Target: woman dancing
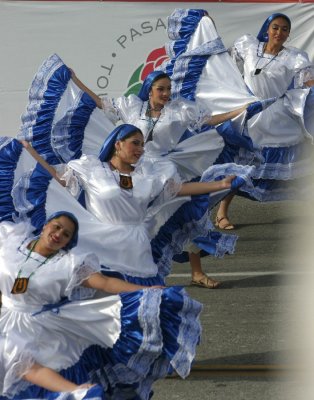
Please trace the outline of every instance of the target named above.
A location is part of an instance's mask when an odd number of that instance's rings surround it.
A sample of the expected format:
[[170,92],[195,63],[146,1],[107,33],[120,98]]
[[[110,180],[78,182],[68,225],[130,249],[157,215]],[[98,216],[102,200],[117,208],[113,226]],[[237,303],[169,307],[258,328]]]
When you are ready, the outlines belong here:
[[[143,152],[144,144],[143,133],[136,127],[129,124],[122,124],[115,128],[105,141],[100,152],[99,157],[84,155],[79,159],[70,161],[63,172],[58,174],[55,168],[46,163],[26,141],[22,142],[36,160],[42,164],[61,185],[68,187],[73,196],[79,197],[81,188],[84,192],[86,210],[96,218],[98,222],[95,226],[98,235],[99,249],[95,251],[104,267],[104,273],[111,271],[118,273],[120,278],[139,284],[149,285],[164,284],[164,276],[168,273],[172,258],[172,253],[163,255],[165,270],[157,266],[152,255],[150,225],[158,231],[155,225],[165,223],[161,220],[156,222],[156,215],[163,206],[168,203],[171,208],[171,200],[178,196],[197,195],[206,193],[217,192],[222,195],[245,182],[244,178],[232,176],[221,179],[222,175],[228,175],[229,170],[234,170],[232,165],[226,165],[222,168],[217,169],[210,169],[203,174],[203,182],[182,183],[175,168],[170,169],[168,165],[163,171],[156,163],[156,169],[148,168],[140,163],[135,167]],[[245,178],[248,170],[240,166],[236,168],[238,174]]]
[[[188,374],[200,333],[199,316],[201,305],[190,299],[181,288],[149,289],[101,274],[98,258],[93,253],[81,253],[78,245],[78,222],[75,216],[66,210],[52,214],[46,221],[39,235],[29,219],[19,222],[2,221],[0,225],[1,262],[0,285],[3,300],[0,322],[0,396],[0,400],[15,399],[104,399],[108,396],[113,399],[150,398],[152,381],[163,377],[174,368],[183,378]],[[120,292],[119,296],[107,295]],[[98,297],[93,299],[97,290]]]

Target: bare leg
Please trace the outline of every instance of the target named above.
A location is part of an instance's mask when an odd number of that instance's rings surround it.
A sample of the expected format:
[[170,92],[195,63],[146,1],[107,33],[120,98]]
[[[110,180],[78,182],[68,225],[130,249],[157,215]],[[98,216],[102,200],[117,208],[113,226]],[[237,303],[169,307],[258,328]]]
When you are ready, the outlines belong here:
[[228,212],[230,204],[232,201],[235,195],[231,193],[227,196],[221,201],[217,212],[215,226],[221,229],[227,230],[231,230],[234,229],[234,225],[230,223],[228,216]]
[[211,288],[213,289],[218,287],[220,284],[220,282],[208,277],[202,270],[200,253],[196,253],[190,252],[189,254],[189,258],[191,267],[192,279],[192,284],[198,286],[202,287]]
[[35,363],[27,373],[22,376],[22,378],[33,384],[37,385],[51,391],[56,392],[70,392],[75,390],[79,388],[86,388],[94,386],[90,384],[78,385],[73,383],[62,377],[60,374],[53,370],[36,363]]

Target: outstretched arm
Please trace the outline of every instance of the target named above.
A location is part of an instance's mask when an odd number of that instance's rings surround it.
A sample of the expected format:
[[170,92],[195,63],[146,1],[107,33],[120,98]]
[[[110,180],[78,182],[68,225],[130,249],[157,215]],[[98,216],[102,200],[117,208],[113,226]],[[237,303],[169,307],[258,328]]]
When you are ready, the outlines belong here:
[[206,124],[213,125],[217,125],[222,123],[226,121],[236,117],[240,114],[247,109],[248,105],[247,103],[246,105],[232,111],[212,116],[205,121],[204,123]]
[[[94,273],[87,279],[83,282],[83,286],[103,291],[108,293],[117,294],[121,292],[130,292],[140,290],[148,287],[127,282],[120,279],[108,277],[105,276],[100,273]],[[162,286],[152,286],[151,288],[162,288]]]
[[204,194],[212,192],[215,192],[231,188],[231,184],[235,176],[230,176],[218,181],[208,182],[195,182],[183,183],[181,187],[181,189],[178,193],[177,196],[184,196]]
[[[69,381],[64,378],[59,374],[53,370],[49,368],[45,367],[40,364],[35,363],[28,371],[27,373],[22,376],[23,379],[31,383],[52,391],[57,392],[68,392],[73,391],[79,388],[79,386]],[[89,387],[83,385],[80,387]]]
[[29,142],[23,140],[21,141],[20,141],[23,146],[37,162],[43,166],[50,174],[53,178],[57,180],[62,186],[66,186],[66,182],[65,181],[60,179],[57,175],[56,169],[53,167],[42,158],[38,153],[31,145]]
[[72,69],[70,69],[71,73],[71,77],[73,81],[79,88],[85,92],[90,95],[90,96],[95,102],[98,108],[102,109],[102,103],[101,98],[85,85],[76,75]]

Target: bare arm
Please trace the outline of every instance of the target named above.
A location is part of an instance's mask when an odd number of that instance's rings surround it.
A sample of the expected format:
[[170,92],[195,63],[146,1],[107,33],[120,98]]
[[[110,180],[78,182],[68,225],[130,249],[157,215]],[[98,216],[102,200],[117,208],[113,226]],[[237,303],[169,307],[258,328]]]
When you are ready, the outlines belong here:
[[25,149],[29,152],[31,156],[47,170],[53,178],[57,180],[62,186],[66,186],[66,185],[65,181],[60,179],[57,175],[56,169],[53,167],[42,158],[35,149],[31,146],[29,142],[22,140],[21,143]]
[[[130,292],[140,290],[148,287],[127,282],[120,279],[108,277],[105,276],[100,273],[94,273],[87,279],[83,282],[83,286],[95,289],[104,291],[108,293],[117,294],[121,292]],[[162,286],[152,286],[151,288],[162,288]]]
[[72,391],[78,388],[79,386],[69,381],[64,378],[59,374],[53,370],[36,363],[28,370],[28,372],[21,377],[31,383],[52,391],[58,392],[59,391],[63,392],[68,391]]
[[95,102],[98,108],[102,109],[102,105],[101,98],[97,95],[83,83],[76,75],[72,69],[70,69],[71,71],[71,77],[74,83],[82,90],[90,95],[90,96]]
[[244,107],[243,105],[242,107],[232,111],[220,114],[215,115],[206,120],[205,123],[211,125],[217,125],[231,119],[236,117],[240,114],[247,109],[248,105],[247,103]]
[[207,182],[191,182],[182,184],[181,190],[178,192],[177,196],[182,196],[195,195],[204,194],[212,192],[214,192],[231,188],[231,183],[235,176],[230,176],[226,178],[219,181]]

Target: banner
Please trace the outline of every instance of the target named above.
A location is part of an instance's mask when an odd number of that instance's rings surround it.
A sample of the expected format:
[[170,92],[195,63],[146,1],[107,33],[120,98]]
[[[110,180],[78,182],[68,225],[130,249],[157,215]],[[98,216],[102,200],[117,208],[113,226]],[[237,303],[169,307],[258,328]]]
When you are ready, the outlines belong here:
[[281,12],[288,15],[292,21],[292,29],[288,45],[295,46],[308,52],[310,58],[314,61],[313,30],[314,2],[308,2],[217,2],[179,2],[157,1],[152,2],[70,1],[0,1],[0,32],[1,38],[0,51],[1,57],[0,72],[0,117],[1,135],[15,136],[19,130],[20,118],[27,103],[27,91],[35,73],[44,60],[53,53],[57,53],[66,64],[73,69],[81,80],[94,91],[99,94],[107,94],[115,98],[139,87],[146,74],[152,70],[166,59],[164,44],[169,40],[167,36],[167,17],[177,8],[193,8],[206,9],[216,23],[217,29],[226,47],[230,46],[236,38],[246,33],[257,34],[264,20],[273,12]]

